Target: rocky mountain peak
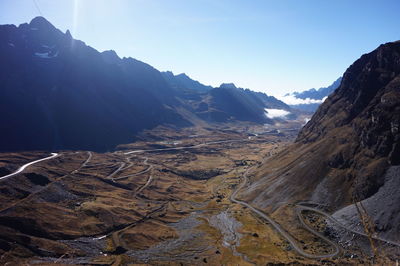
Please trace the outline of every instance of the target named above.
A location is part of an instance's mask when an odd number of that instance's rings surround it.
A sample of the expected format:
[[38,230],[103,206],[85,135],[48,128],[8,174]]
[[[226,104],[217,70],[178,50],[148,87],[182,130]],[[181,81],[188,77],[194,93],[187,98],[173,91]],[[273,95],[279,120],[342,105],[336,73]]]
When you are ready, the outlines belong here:
[[220,86],[220,88],[229,89],[234,89],[238,88],[233,84],[235,83],[222,83]]
[[181,73],[176,76],[181,77],[189,78],[190,77],[185,74],[185,73]]
[[55,27],[47,20],[43,17],[39,16],[31,20],[31,22],[29,24],[31,28],[40,30],[47,29],[55,29]]
[[72,36],[69,30],[66,30],[65,37],[66,35],[67,39],[72,39]]
[[106,50],[101,53],[101,55],[105,62],[109,63],[110,64],[116,64],[121,61],[121,59],[114,50]]

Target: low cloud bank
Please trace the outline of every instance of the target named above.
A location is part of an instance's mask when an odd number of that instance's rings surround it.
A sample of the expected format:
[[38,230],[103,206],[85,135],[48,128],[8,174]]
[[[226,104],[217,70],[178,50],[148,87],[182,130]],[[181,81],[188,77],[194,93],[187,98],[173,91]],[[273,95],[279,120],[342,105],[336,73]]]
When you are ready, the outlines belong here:
[[291,113],[285,110],[277,109],[269,109],[265,108],[265,114],[268,118],[272,119],[277,118],[284,118]]
[[289,105],[293,105],[308,104],[320,104],[324,102],[327,97],[325,97],[321,100],[317,99],[306,98],[306,99],[297,98],[293,95],[284,95],[286,96],[282,96],[278,97],[279,99]]

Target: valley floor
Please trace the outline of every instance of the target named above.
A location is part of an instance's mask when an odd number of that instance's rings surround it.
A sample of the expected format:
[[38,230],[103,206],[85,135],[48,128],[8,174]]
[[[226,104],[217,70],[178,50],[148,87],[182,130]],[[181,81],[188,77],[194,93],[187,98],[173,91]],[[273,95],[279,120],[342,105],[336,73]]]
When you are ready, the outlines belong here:
[[[59,151],[58,155],[30,165],[20,173],[9,175],[26,163],[49,157],[49,153],[39,152],[9,153],[0,154],[0,176],[6,176],[0,183],[0,263],[4,265],[28,264],[49,265],[55,264],[140,265],[261,265],[279,263],[295,265],[300,264],[350,264],[365,263],[364,257],[355,250],[347,251],[323,234],[321,218],[310,208],[303,207],[295,216],[295,208],[288,209],[288,217],[298,217],[296,221],[279,217],[271,217],[247,203],[240,201],[240,189],[247,185],[247,175],[251,175],[251,169],[281,150],[292,141],[296,133],[296,127],[282,125],[277,128],[268,128],[257,126],[233,127],[210,129],[189,129],[178,132],[162,128],[143,134],[143,141],[121,146],[114,152],[98,153],[87,151]],[[290,225],[293,221],[298,225],[294,235]]]

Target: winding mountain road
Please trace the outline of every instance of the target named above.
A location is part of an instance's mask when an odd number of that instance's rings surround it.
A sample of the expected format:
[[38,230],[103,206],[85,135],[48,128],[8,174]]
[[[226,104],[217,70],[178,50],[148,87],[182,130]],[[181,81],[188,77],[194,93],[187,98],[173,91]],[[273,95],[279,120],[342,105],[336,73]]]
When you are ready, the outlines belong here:
[[74,170],[74,171],[71,172],[71,174],[74,174],[78,172],[83,168],[87,166],[87,165],[91,160],[93,156],[92,152],[90,151],[86,152],[88,153],[88,158],[83,162],[79,168]]
[[[153,168],[153,165],[148,164],[148,159],[150,158],[146,157],[145,158],[145,159],[143,163],[148,166],[146,169],[137,173],[124,176],[113,178],[114,182],[115,181],[121,180],[126,178],[131,177],[137,176],[145,173],[149,171]],[[121,170],[123,170],[127,169],[125,168],[123,169]]]
[[313,228],[306,223],[302,214],[303,209],[299,208],[296,208],[296,213],[303,227],[310,232],[315,235],[322,239],[329,244],[334,247],[335,251],[334,250],[335,255],[339,254],[340,250],[340,248],[338,244],[332,241],[326,237],[322,234],[313,229]]
[[51,153],[52,155],[41,159],[30,162],[22,166],[16,171],[12,173],[5,176],[0,177],[0,180],[2,180],[16,175],[22,172],[28,167],[34,164],[47,160],[52,159],[59,156],[59,154],[57,153]]
[[[128,152],[123,153],[127,155],[134,153],[139,153],[152,152],[161,151],[176,150],[191,149],[200,147],[213,144],[227,143],[240,142],[249,141],[248,137],[246,139],[224,140],[214,141],[203,143],[198,144],[190,146],[176,147],[168,148],[164,148],[145,150],[136,150]],[[138,173],[121,177],[113,178],[113,181],[119,180],[125,178],[137,175],[142,174],[149,171],[153,168],[153,165],[148,164],[148,157],[145,157],[144,165],[145,164],[150,166],[146,169]],[[148,179],[146,183],[141,187],[139,188],[135,194],[136,195],[142,192],[145,188],[149,186],[153,179],[153,176],[150,174]],[[119,171],[118,168],[117,171]]]
[[123,162],[121,163],[120,164],[120,165],[116,170],[106,177],[108,179],[112,179],[115,183],[115,179],[112,177],[114,176],[124,168],[126,164]]
[[[148,162],[149,158],[148,157],[144,157],[144,161],[143,162],[147,167],[146,169],[134,174],[132,174],[120,177],[112,177],[114,176],[119,172],[122,170],[127,169],[123,167],[127,164],[123,163],[121,163],[118,169],[117,168],[114,172],[107,176],[108,179],[112,179],[113,182],[124,179],[130,177],[137,176],[145,173],[153,169],[153,165],[149,164]],[[153,177],[150,172],[150,174],[145,184],[140,187],[135,193],[135,195],[139,194],[141,192],[147,187],[149,186],[153,179]]]
[[[300,218],[301,214],[300,213],[304,210],[314,211],[315,212],[324,216],[332,222],[346,230],[352,232],[352,233],[368,237],[368,235],[367,234],[350,228],[340,222],[329,214],[319,209],[303,205],[298,203],[296,206],[297,208],[297,213]],[[371,236],[371,238],[396,246],[400,247],[400,243],[399,243],[392,241],[376,236]]]
[[[136,191],[135,194],[136,195],[142,192],[145,188],[149,186],[153,179],[153,177],[150,172],[150,174],[149,177],[145,184]],[[136,175],[137,175],[150,171],[153,167],[153,165],[150,165],[148,162],[148,157],[145,157],[144,164],[149,166],[148,167],[146,170],[145,170],[135,174]]]
[[[297,251],[300,255],[312,259],[320,259],[333,257],[339,254],[339,246],[317,232],[316,233],[313,229],[309,230],[311,232],[319,237],[320,237],[336,248],[332,253],[324,254],[316,255],[318,254],[310,254],[306,252],[300,247],[298,245],[296,240],[288,233],[276,222],[270,217],[263,212],[257,209],[251,205],[246,202],[237,199],[236,197],[238,193],[246,184],[248,179],[247,176],[251,168],[249,168],[244,174],[242,183],[238,187],[231,195],[230,200],[235,203],[240,204],[248,208],[261,217],[268,221],[274,229],[280,233],[290,244],[296,252]],[[301,220],[302,224],[305,221]]]
[[[92,154],[89,150],[88,153],[88,158],[76,169],[60,177],[56,180],[51,182],[46,185],[41,189],[34,192],[30,194],[26,197],[0,210],[0,213],[4,213],[5,212],[11,208],[17,206],[17,205],[30,200],[36,195],[40,193],[49,187],[56,182],[58,182],[69,176],[74,174],[78,172],[83,168],[90,162],[92,157]],[[54,158],[57,156],[53,154]],[[49,158],[48,156],[47,158],[43,158],[45,159]]]
[[240,142],[247,141],[250,139],[239,139],[235,140],[227,140],[215,141],[197,144],[196,145],[188,146],[177,147],[165,148],[154,149],[146,150],[136,150],[124,153],[126,155],[134,153],[154,152],[159,151],[178,150],[187,149],[191,149],[200,147],[213,144],[227,143],[236,142]]
[[142,192],[145,188],[149,186],[153,179],[152,175],[150,175],[147,181],[143,186],[139,188],[135,194],[136,195]]

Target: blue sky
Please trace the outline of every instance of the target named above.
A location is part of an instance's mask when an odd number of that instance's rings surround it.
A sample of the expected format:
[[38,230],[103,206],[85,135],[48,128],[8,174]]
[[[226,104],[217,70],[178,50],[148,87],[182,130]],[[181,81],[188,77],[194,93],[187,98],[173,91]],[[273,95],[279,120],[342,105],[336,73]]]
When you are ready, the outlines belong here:
[[0,0],[0,24],[17,24],[28,22],[40,13],[33,3],[36,1],[42,15],[61,30],[70,29],[74,38],[83,40],[87,44],[101,51],[113,49],[121,56],[132,57],[150,64],[161,71],[170,70],[176,74],[184,72],[193,78],[210,85],[217,86],[223,82],[233,82],[238,86],[266,92],[273,95],[278,95],[295,90],[301,90],[328,85],[341,75],[349,65],[362,55],[376,48],[379,44],[400,39],[400,0],[331,0],[252,0],[75,0]]

